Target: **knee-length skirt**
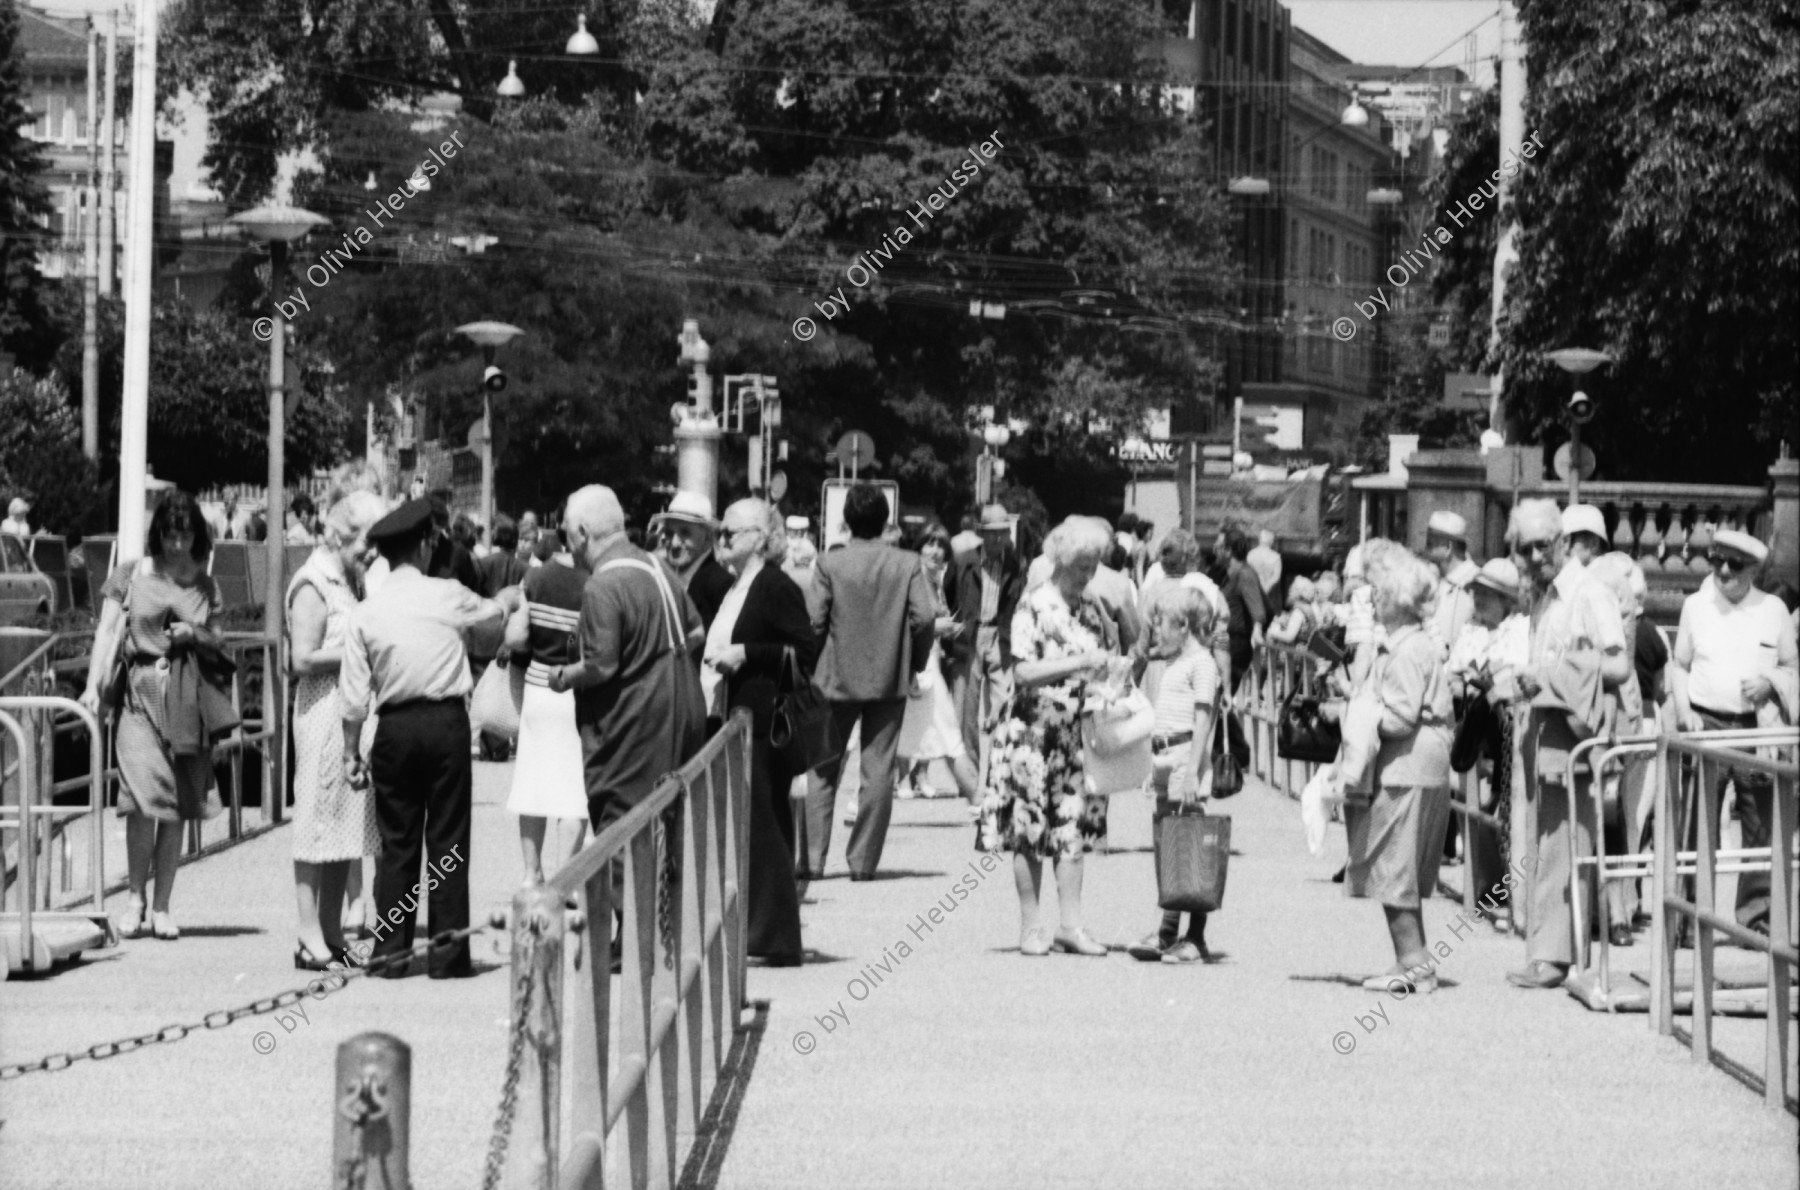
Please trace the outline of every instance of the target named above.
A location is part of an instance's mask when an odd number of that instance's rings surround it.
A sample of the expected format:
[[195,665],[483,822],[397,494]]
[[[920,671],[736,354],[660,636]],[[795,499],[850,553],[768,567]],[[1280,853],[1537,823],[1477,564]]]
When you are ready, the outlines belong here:
[[515,767],[507,808],[512,813],[530,816],[587,820],[589,815],[582,746],[577,726],[574,691],[554,692],[547,687],[526,682],[523,689]]
[[[293,859],[303,863],[328,863],[379,855],[380,845],[372,787],[352,788],[344,774],[342,704],[335,675],[307,674],[296,680],[292,740],[295,751]],[[372,716],[364,722],[361,744],[365,756],[373,738],[375,720]]]

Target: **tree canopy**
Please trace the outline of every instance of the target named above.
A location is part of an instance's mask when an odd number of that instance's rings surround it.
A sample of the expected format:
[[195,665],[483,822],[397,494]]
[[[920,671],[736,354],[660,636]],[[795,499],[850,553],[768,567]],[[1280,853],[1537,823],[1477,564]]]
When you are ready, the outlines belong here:
[[[570,17],[533,6],[482,3],[420,10],[383,0],[246,19],[243,0],[182,0],[171,23],[172,57],[214,117],[213,172],[237,204],[266,197],[278,153],[306,146],[321,164],[295,197],[335,220],[304,252],[319,255],[365,225],[371,238],[296,320],[303,344],[334,363],[354,406],[398,388],[424,396],[447,426],[474,418],[479,362],[449,331],[461,322],[495,317],[528,331],[503,357],[514,382],[495,409],[510,433],[499,463],[502,502],[539,504],[596,477],[641,500],[673,473],[644,447],[668,442],[668,405],[685,391],[674,340],[684,317],[700,319],[716,375],[749,372],[779,377],[794,490],[815,492],[831,442],[852,427],[876,437],[881,473],[902,481],[908,502],[952,508],[965,502],[972,477],[968,406],[990,405],[1035,427],[1008,449],[1018,474],[1090,475],[1093,483],[1044,492],[1054,514],[1119,499],[1120,475],[1086,425],[1097,416],[1128,428],[1149,408],[1191,398],[1211,381],[1215,311],[1231,273],[1226,208],[1197,126],[1170,107],[1148,47],[1165,32],[1154,12],[1128,0],[928,0],[907,6],[785,0],[720,6],[704,26],[670,2],[615,6],[589,27],[603,45],[598,59],[563,56]],[[453,127],[467,145],[396,218],[370,226],[367,174],[388,194]],[[461,94],[464,109],[439,130],[418,127],[417,102],[439,88]],[[495,104],[491,89],[514,59],[531,98]],[[445,248],[452,237],[493,243],[479,254]],[[801,342],[792,330],[802,315],[815,319],[818,337]],[[217,33],[234,21],[255,27],[233,41]],[[742,472],[728,447],[727,491]]]
[[[1502,341],[1496,355],[1484,350],[1492,218],[1482,244],[1467,236],[1448,249],[1439,293],[1464,315],[1463,359],[1504,366],[1509,416],[1530,440],[1560,442],[1571,381],[1542,353],[1574,345],[1608,351],[1618,361],[1581,381],[1599,407],[1582,440],[1595,448],[1602,477],[1759,483],[1780,439],[1795,440],[1796,351],[1800,309],[1800,10],[1748,0],[1638,4],[1615,0],[1581,6],[1521,0],[1530,61],[1525,127],[1544,147],[1518,180],[1519,258],[1508,284]],[[1467,193],[1499,157],[1492,108],[1480,108],[1458,128],[1449,155],[1452,194]]]

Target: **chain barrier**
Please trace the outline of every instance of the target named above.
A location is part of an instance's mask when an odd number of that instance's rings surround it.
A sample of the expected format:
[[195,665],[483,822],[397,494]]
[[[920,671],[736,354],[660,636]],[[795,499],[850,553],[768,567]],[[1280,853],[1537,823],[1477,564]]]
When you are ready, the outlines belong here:
[[500,1183],[517,1106],[517,1090],[522,1071],[523,1059],[534,981],[533,975],[536,949],[539,938],[538,922],[528,922],[520,953],[515,956],[514,961],[518,976],[515,991],[517,1006],[513,1018],[499,1109],[489,1149],[482,1185],[484,1190],[496,1190]]
[[[224,1028],[242,1019],[267,1014],[297,1003],[326,980],[314,979],[304,987],[254,1001],[240,1008],[215,1010],[194,1024],[171,1024],[155,1032],[94,1045],[85,1050],[51,1054],[33,1062],[0,1066],[0,1082],[35,1073],[61,1071],[83,1059],[100,1061],[157,1044],[176,1042],[203,1028],[211,1030]],[[473,926],[455,931],[446,931],[405,951],[373,958],[360,967],[346,967],[321,974],[338,981],[331,991],[339,991],[353,979],[377,973],[435,949],[453,946],[489,928],[485,926]]]

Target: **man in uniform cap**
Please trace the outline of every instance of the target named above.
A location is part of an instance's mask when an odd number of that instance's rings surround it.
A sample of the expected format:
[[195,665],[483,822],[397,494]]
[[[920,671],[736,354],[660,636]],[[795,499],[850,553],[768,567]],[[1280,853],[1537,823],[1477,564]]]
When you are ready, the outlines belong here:
[[718,527],[711,499],[702,494],[680,490],[675,494],[666,510],[652,519],[650,526],[652,537],[659,543],[657,551],[672,567],[692,599],[708,629],[734,582],[733,574],[714,558],[715,535]]
[[[435,540],[431,499],[410,500],[369,528],[367,538],[389,564],[390,573],[378,591],[356,607],[348,619],[340,675],[346,772],[353,785],[372,780],[382,845],[375,885],[378,919],[373,960],[412,949],[419,894],[428,891],[430,935],[466,928],[469,922],[468,878],[471,802],[471,740],[466,698],[472,687],[466,638],[476,633],[483,644],[498,640],[508,608],[504,602],[481,598],[458,581],[428,577],[426,572]],[[453,978],[474,974],[466,939],[444,953],[429,956],[432,978]],[[360,758],[360,733],[372,707],[379,720],[367,765]],[[397,962],[377,973],[395,979],[408,972]],[[420,878],[422,857],[429,864]]]
[[[1795,723],[1800,687],[1794,623],[1780,600],[1756,588],[1755,581],[1769,553],[1765,543],[1735,528],[1717,531],[1707,554],[1713,581],[1685,599],[1669,670],[1678,726],[1683,731],[1755,728]],[[1743,847],[1767,847],[1770,839],[1773,783],[1769,774],[1748,770],[1728,770],[1718,776],[1720,787],[1729,777],[1738,791],[1737,804]],[[1764,872],[1740,874],[1736,902],[1737,920],[1744,926],[1768,934],[1770,879]]]

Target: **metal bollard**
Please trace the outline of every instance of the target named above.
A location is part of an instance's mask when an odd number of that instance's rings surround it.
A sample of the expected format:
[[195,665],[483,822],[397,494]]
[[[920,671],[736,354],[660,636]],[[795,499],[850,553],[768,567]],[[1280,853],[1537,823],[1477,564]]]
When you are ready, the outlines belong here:
[[[562,894],[547,884],[517,891],[512,902],[512,983],[511,1026],[497,1150],[489,1155],[507,1174],[506,1185],[553,1190],[558,1181],[560,1157],[563,949],[571,918]],[[510,1146],[513,1161],[505,1161]],[[515,1124],[521,1131],[512,1137]]]
[[408,1045],[388,1033],[364,1032],[342,1043],[338,1048],[333,1093],[334,1144],[332,1178],[333,1190],[411,1190],[409,1167],[411,1054]]

